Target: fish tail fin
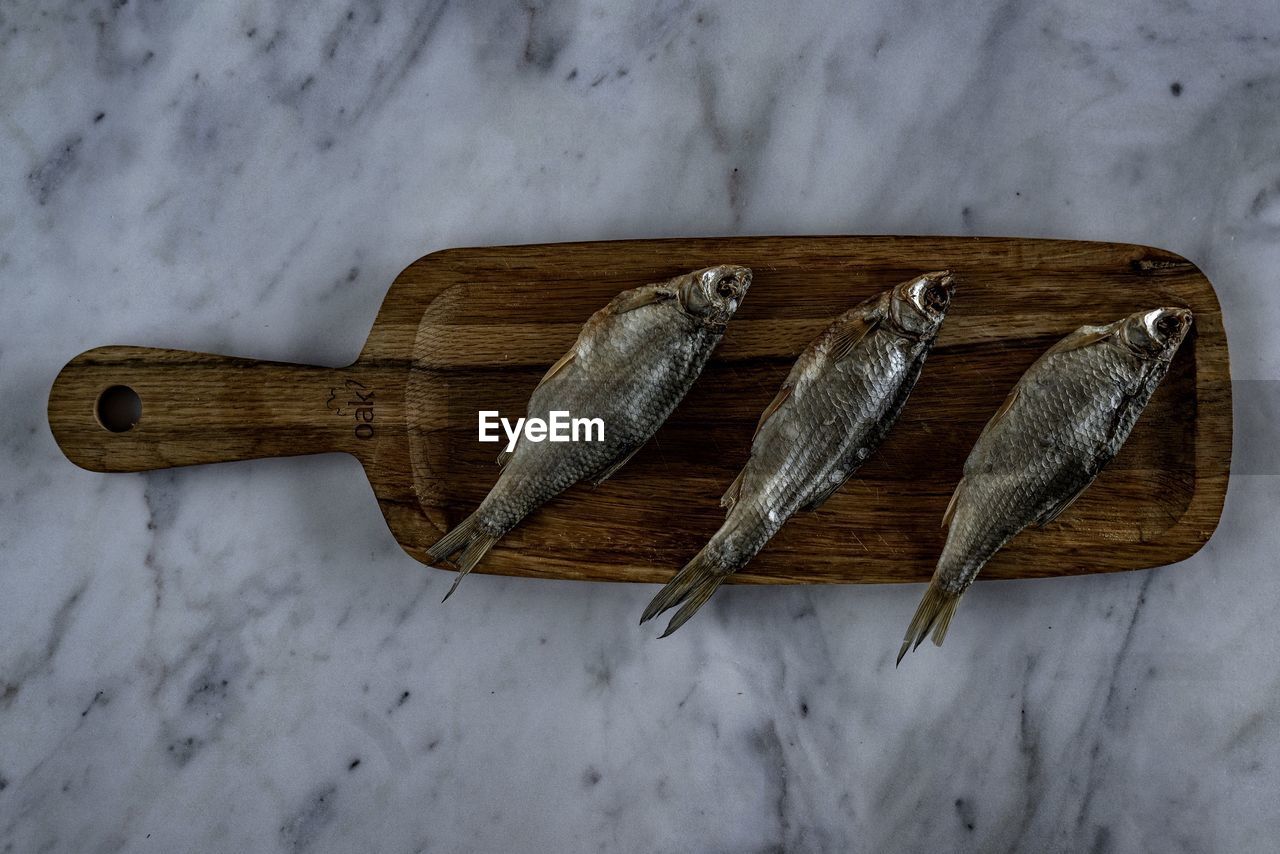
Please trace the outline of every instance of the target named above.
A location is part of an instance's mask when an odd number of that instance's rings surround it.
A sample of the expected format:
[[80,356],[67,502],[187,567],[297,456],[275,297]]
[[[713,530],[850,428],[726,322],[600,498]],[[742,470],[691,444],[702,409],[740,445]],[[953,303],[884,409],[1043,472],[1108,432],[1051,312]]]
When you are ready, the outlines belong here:
[[723,568],[712,558],[709,547],[704,547],[690,562],[675,575],[653,599],[643,613],[641,624],[678,605],[684,604],[673,617],[661,637],[668,636],[690,619],[711,596],[730,573]]
[[450,530],[440,539],[426,550],[429,556],[434,560],[447,560],[467,545],[471,538],[477,523],[476,517],[474,513]]
[[500,538],[485,531],[481,528],[477,514],[474,513],[426,550],[433,560],[446,560],[461,551],[456,561],[458,575],[441,601],[446,600],[453,594],[463,577],[477,565]]
[[963,591],[957,592],[944,589],[936,576],[930,583],[910,623],[896,661],[895,666],[900,662],[907,652],[918,647],[932,630],[932,640],[935,645],[941,646]]
[[709,575],[700,581],[672,618],[659,638],[664,638],[670,635],[678,629],[686,622],[704,605],[727,576],[723,574]]

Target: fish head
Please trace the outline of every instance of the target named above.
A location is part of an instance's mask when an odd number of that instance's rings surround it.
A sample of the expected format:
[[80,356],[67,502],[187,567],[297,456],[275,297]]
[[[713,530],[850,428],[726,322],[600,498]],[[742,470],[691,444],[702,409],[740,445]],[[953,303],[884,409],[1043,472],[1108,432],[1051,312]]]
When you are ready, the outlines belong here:
[[751,284],[752,272],[749,268],[735,265],[719,265],[692,272],[677,279],[681,306],[689,314],[712,326],[724,326],[736,311]]
[[890,297],[890,314],[895,325],[903,332],[914,337],[922,338],[936,335],[945,317],[955,290],[956,282],[954,274],[948,270],[923,274],[900,284],[892,289]]
[[1165,360],[1171,359],[1190,329],[1194,316],[1189,309],[1176,307],[1163,307],[1134,313],[1120,322],[1121,337],[1125,344],[1140,356]]

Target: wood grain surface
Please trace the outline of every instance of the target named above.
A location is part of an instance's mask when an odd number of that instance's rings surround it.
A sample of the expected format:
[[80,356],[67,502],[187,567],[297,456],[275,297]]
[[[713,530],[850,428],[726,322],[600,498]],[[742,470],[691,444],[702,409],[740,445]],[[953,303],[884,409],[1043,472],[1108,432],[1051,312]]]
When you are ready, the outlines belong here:
[[[1142,568],[1177,562],[1193,554],[1214,532],[1225,497],[1231,449],[1231,404],[1227,347],[1217,295],[1199,269],[1176,254],[1137,245],[1025,239],[920,237],[766,237],[631,241],[443,250],[404,269],[386,296],[365,349],[351,367],[330,369],[134,347],[99,347],[69,362],[49,395],[49,417],[54,436],[72,462],[97,471],[131,471],[226,460],[334,451],[353,453],[363,462],[390,528],[409,554],[426,562],[425,548],[476,506],[497,479],[496,446],[477,442],[477,410],[490,408],[518,418],[541,374],[571,345],[586,318],[620,290],[712,264],[739,263],[754,269],[754,284],[702,377],[658,434],[620,472],[600,487],[581,484],[539,510],[502,541],[476,571],[515,575],[662,582],[703,544],[724,518],[717,499],[746,459],[754,424],[799,352],[837,314],[873,293],[923,271],[950,267],[960,280],[949,318],[901,419],[877,454],[817,512],[797,515],[736,580],[755,583],[916,581],[928,579],[944,540],[940,519],[973,440],[1022,372],[1048,346],[1082,323],[1107,322],[1141,308],[1180,304],[1196,312],[1192,333],[1123,450],[1085,495],[1051,526],[1020,535],[984,569],[983,578],[1035,577]],[[144,408],[136,427],[119,434],[104,429],[95,413],[100,393],[117,384],[137,390]]]

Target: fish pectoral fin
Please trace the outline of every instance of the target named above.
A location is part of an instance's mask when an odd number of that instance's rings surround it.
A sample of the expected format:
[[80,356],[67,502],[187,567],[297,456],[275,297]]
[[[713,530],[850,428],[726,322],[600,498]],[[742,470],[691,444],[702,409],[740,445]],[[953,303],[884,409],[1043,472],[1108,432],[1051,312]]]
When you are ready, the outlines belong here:
[[626,291],[620,294],[611,301],[608,307],[609,312],[615,316],[626,313],[645,306],[675,298],[677,294],[675,290],[661,287],[647,286]]
[[1118,450],[1117,437],[1121,432],[1141,390],[1147,385],[1151,371],[1154,369],[1154,363],[1147,363],[1137,381],[1132,386],[1121,389],[1122,396],[1113,413],[1102,447],[1114,454]]
[[795,387],[789,384],[784,384],[762,413],[758,422],[752,438],[753,443],[766,423],[790,397]]
[[1043,528],[1053,521],[1074,503],[1089,487],[1093,482],[1094,478],[1092,476],[1084,485],[1066,499],[1055,505],[1043,514],[1037,521],[1038,527]]
[[575,345],[550,367],[540,380],[534,390],[535,392],[558,374],[574,361],[577,355],[577,346],[575,342]]
[[829,352],[830,358],[834,361],[839,361],[849,356],[860,342],[877,329],[881,322],[879,316],[869,320],[861,316],[855,316],[837,330],[832,339]]
[[595,486],[599,486],[629,462],[634,455],[638,452],[643,445],[641,445],[628,452],[614,461],[608,464],[597,473],[593,475],[589,478]]
[[720,503],[721,508],[731,509],[739,500],[743,484],[746,467],[744,467],[735,478],[721,498]]
[[837,482],[828,486],[816,495],[807,503],[800,508],[801,512],[809,512],[816,511],[827,500],[845,484],[851,475],[851,473]]
[[955,488],[942,518],[941,527],[945,528],[949,528],[954,517],[959,494],[964,484],[963,476]]

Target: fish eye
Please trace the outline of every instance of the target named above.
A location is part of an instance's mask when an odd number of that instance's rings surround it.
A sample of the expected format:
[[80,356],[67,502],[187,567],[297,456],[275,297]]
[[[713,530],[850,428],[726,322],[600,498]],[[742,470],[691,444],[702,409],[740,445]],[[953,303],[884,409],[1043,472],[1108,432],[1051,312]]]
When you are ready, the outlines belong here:
[[1168,339],[1174,336],[1180,328],[1181,324],[1180,320],[1176,317],[1172,315],[1164,315],[1156,324],[1156,331],[1162,340]]
[[735,293],[734,286],[737,280],[732,276],[727,276],[721,279],[715,291],[722,297],[729,298]]

